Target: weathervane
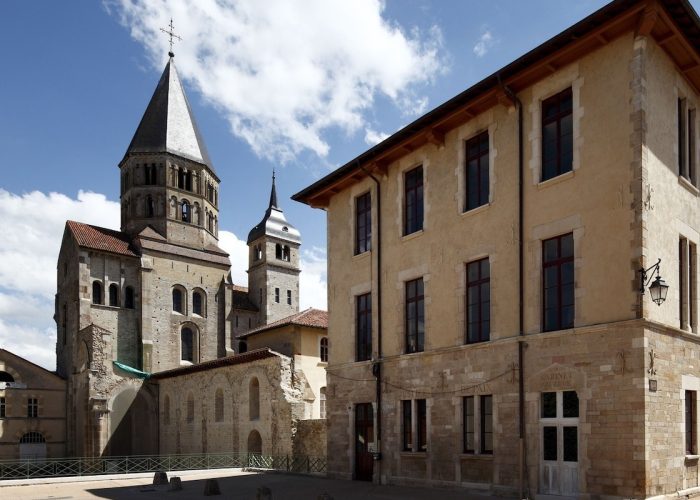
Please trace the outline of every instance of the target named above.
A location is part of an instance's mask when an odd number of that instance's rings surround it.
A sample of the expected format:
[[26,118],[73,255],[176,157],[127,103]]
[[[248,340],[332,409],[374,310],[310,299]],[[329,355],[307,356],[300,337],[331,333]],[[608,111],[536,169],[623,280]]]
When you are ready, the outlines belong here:
[[161,31],[169,35],[169,41],[170,47],[169,56],[174,58],[173,48],[174,38],[178,40],[178,41],[182,41],[182,38],[174,33],[174,25],[171,17],[169,26],[169,30],[163,29],[165,28],[160,28],[160,32]]

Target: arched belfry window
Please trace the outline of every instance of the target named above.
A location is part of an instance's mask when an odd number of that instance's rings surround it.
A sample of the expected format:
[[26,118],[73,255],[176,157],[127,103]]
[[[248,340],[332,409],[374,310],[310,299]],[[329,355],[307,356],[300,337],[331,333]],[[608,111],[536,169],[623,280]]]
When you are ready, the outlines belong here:
[[148,195],[146,199],[146,216],[149,217],[154,217],[155,215],[155,203],[152,197],[153,196]]
[[125,308],[130,309],[134,309],[135,307],[135,298],[134,291],[133,287],[129,286],[128,285],[125,289],[125,298],[124,302]]
[[255,420],[259,419],[260,413],[260,404],[259,383],[257,378],[253,377],[250,381],[249,386],[249,420]]
[[275,251],[276,258],[279,260],[282,260],[282,255],[283,255],[282,251],[282,247],[280,244],[276,244]]
[[181,333],[181,360],[183,361],[194,362],[194,334],[191,328],[186,326],[182,328]]
[[192,313],[203,317],[206,316],[206,304],[205,295],[202,290],[196,290],[193,292],[192,309]]
[[117,284],[113,283],[109,285],[109,305],[113,307],[118,307],[119,305],[119,288]]
[[282,260],[289,262],[290,260],[290,247],[286,245],[283,247],[283,251]]
[[181,203],[181,217],[182,221],[187,223],[191,222],[191,215],[190,204],[185,200],[184,199]]
[[184,189],[185,185],[185,173],[183,169],[179,168],[178,167],[177,174],[177,187],[180,189]]
[[183,299],[183,291],[179,288],[174,288],[172,292],[172,303],[173,311],[184,314]]
[[212,212],[208,212],[207,215],[207,227],[210,232],[213,232],[213,216]]
[[187,171],[185,175],[185,186],[184,188],[188,191],[192,191],[192,171]]
[[102,291],[102,286],[100,282],[98,281],[93,281],[92,288],[92,303],[95,304],[102,304],[103,302]]

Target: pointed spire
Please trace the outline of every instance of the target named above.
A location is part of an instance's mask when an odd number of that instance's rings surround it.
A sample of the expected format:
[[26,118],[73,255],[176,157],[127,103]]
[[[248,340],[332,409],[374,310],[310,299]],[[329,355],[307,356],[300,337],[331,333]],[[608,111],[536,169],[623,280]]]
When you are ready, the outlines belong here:
[[126,155],[133,153],[171,153],[206,165],[214,172],[204,141],[198,128],[175,66],[174,59],[171,55],[158,84],[127,150]]
[[272,185],[270,197],[269,206],[268,208],[273,208],[278,209],[278,204],[276,191],[275,180],[275,171],[273,167],[272,181]]

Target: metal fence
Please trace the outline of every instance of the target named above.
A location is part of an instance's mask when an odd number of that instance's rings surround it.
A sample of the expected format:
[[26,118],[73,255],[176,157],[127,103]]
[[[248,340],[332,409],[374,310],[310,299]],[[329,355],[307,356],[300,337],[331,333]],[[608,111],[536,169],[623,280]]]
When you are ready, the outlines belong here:
[[271,456],[255,454],[223,453],[209,453],[211,454],[155,455],[108,457],[92,458],[94,457],[40,459],[16,461],[0,460],[0,479],[17,479],[135,473],[145,473],[163,471],[196,470],[230,468],[256,468],[301,473],[325,473],[327,465],[326,457],[294,456]]

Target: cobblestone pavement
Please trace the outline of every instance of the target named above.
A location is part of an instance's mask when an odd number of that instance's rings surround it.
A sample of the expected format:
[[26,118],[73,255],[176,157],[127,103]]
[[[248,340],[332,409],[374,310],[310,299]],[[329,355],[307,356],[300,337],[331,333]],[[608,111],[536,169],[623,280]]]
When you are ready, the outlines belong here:
[[239,468],[210,471],[182,471],[170,473],[169,477],[177,476],[181,478],[183,490],[179,491],[168,491],[168,486],[151,486],[153,474],[138,474],[104,477],[62,478],[16,481],[0,481],[0,500],[34,500],[123,499],[147,500],[164,499],[184,499],[203,498],[206,479],[217,478],[221,493],[217,498],[255,500],[259,487],[267,487],[271,491],[273,500],[316,500],[326,492],[329,500],[364,499],[424,499],[437,500],[470,499],[479,500],[491,498],[487,495],[476,495],[457,490],[374,485],[370,483],[275,473],[242,472]]

